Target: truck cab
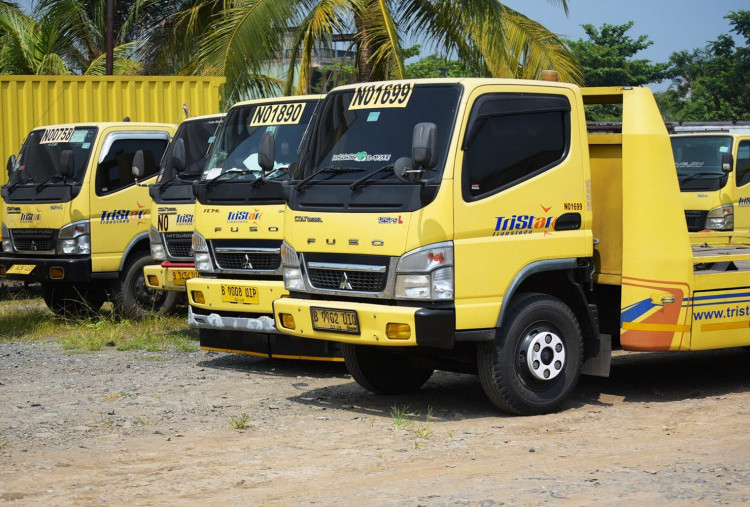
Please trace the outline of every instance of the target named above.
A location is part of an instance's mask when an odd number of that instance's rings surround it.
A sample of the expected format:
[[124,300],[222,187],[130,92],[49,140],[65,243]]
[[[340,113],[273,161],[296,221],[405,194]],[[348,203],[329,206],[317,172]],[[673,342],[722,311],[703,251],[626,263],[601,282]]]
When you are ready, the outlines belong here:
[[712,129],[705,127],[703,131],[685,131],[683,126],[675,128],[675,133],[671,137],[672,148],[689,231],[722,231],[742,233],[750,233],[750,127],[735,128],[719,127]]
[[[187,280],[190,325],[199,329],[201,348],[269,357],[304,359],[341,359],[337,344],[280,335],[273,324],[272,301],[286,294],[281,274],[281,240],[283,232],[285,208],[283,189],[297,161],[299,145],[315,112],[320,96],[294,96],[238,103],[229,110],[223,127],[212,146],[204,173],[193,186],[196,197],[193,242],[195,267],[200,277]],[[266,150],[265,158],[259,153],[264,145]]]
[[149,230],[151,258],[159,263],[144,267],[144,274],[147,287],[163,291],[185,293],[185,284],[187,279],[198,276],[194,268],[192,242],[195,201],[192,185],[202,174],[207,160],[209,148],[217,133],[224,118],[224,114],[200,116],[186,119],[179,126],[163,157],[160,172],[155,183],[150,186],[149,192],[153,201],[154,211],[151,215],[151,226]]
[[[2,231],[3,251],[0,257],[0,271],[10,279],[41,283],[44,300],[52,311],[62,316],[75,316],[96,313],[107,299],[112,301],[117,312],[128,317],[139,317],[153,311],[160,312],[166,294],[145,289],[142,269],[150,260],[148,238],[151,204],[146,184],[155,179],[160,160],[175,129],[171,124],[121,122],[45,126],[31,131],[17,156],[9,160],[9,182],[1,188],[4,205]],[[143,155],[144,175],[138,182],[132,172],[133,159],[138,151]]]

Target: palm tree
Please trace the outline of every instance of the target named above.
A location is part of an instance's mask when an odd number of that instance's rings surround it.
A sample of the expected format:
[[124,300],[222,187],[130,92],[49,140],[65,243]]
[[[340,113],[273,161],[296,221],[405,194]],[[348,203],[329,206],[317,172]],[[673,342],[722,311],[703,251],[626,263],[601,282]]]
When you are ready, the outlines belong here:
[[[296,78],[296,94],[306,91],[314,47],[330,42],[335,35],[353,33],[360,81],[404,77],[404,69],[401,40],[406,36],[423,39],[447,54],[455,54],[480,76],[536,78],[542,69],[556,69],[563,81],[580,82],[580,75],[571,53],[560,38],[538,23],[495,0],[233,0],[213,23],[201,45],[192,70],[201,73],[223,73],[227,78],[227,87],[234,93],[251,90],[254,83],[242,81],[242,75],[262,73],[264,63],[277,58],[285,42],[291,50],[291,59],[286,78],[286,94],[291,93]],[[550,0],[560,5],[567,14],[567,0]],[[284,42],[284,36],[291,33],[290,39]]]

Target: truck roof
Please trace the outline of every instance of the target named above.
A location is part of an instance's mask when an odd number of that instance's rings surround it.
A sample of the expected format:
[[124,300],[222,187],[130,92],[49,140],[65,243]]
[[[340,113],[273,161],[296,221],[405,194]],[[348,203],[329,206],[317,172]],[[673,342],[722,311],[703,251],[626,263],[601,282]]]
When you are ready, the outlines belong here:
[[131,122],[124,121],[120,122],[87,122],[60,124],[46,125],[35,127],[31,130],[47,129],[54,128],[87,127],[110,128],[118,128],[126,130],[135,130],[139,128],[161,128],[174,129],[176,125],[165,123],[139,122]]
[[573,89],[580,89],[577,85],[570,83],[539,80],[497,78],[472,78],[428,78],[397,80],[361,83],[340,86],[333,89],[332,91],[337,91],[351,89],[356,89],[365,86],[385,84],[410,83],[415,85],[424,84],[460,84],[467,88],[474,88],[487,85],[497,85],[501,84],[508,85],[539,86],[564,88]]
[[274,103],[295,102],[311,100],[320,100],[326,96],[322,94],[320,95],[304,95],[288,96],[276,97],[260,99],[256,99],[238,102],[233,105],[232,108],[239,106],[254,105],[268,103]]
[[215,119],[220,119],[226,116],[226,113],[214,113],[216,114],[211,114],[195,116],[189,117],[184,119],[181,123],[199,121]]

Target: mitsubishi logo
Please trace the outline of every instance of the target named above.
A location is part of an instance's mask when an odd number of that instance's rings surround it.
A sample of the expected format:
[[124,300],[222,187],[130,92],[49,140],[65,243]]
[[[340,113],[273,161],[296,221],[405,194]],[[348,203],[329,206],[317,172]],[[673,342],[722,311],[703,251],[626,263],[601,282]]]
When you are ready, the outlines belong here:
[[30,250],[33,251],[37,251],[38,249],[38,248],[34,240],[31,240],[30,245]]
[[250,258],[248,254],[245,254],[245,261],[243,265],[243,269],[253,269],[253,267]]
[[348,279],[346,272],[342,272],[341,278],[339,284],[339,289],[344,290],[352,290],[352,286]]

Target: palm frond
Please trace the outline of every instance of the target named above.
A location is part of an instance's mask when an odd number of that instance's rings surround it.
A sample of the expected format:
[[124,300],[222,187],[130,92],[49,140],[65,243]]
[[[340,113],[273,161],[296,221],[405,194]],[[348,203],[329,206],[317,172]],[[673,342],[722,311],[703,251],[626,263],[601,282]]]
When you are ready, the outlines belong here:
[[[142,44],[137,41],[118,45],[113,48],[113,75],[135,75],[140,73],[142,67],[142,63],[136,59]],[[106,75],[106,53],[96,58],[85,71],[84,75]]]
[[385,78],[392,67],[396,72],[395,78],[403,78],[405,74],[403,59],[401,52],[401,38],[390,3],[385,0],[375,0],[367,3],[364,10],[360,14],[365,29],[362,34],[361,44],[369,47],[372,53],[369,62],[372,66],[376,77]]

